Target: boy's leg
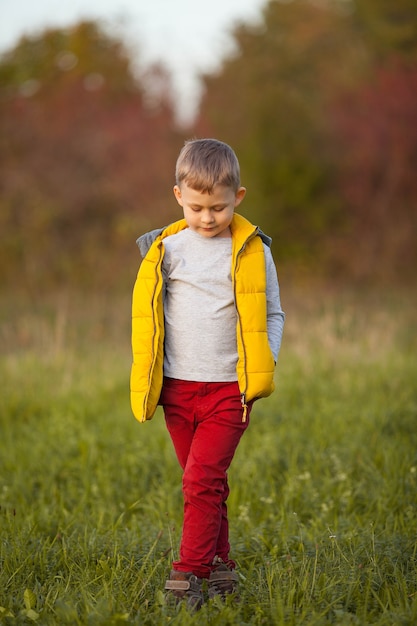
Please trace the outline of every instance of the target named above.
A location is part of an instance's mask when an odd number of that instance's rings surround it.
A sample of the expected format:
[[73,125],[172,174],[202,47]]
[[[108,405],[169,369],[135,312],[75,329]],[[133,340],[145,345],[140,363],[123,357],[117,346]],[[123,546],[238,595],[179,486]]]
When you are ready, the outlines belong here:
[[[188,449],[188,456],[185,462],[183,480],[184,506],[184,522],[180,553],[180,560],[174,563],[174,568],[180,571],[191,571],[201,577],[207,577],[211,573],[213,560],[218,550],[222,552],[221,558],[227,562],[229,549],[226,500],[228,495],[227,472],[241,437],[248,425],[249,411],[245,422],[242,421],[243,413],[237,383],[190,383],[194,386],[194,397],[185,398],[186,394],[178,394],[176,407],[171,406],[171,401],[165,402],[169,394],[164,394],[164,407],[167,424],[182,466]],[[191,384],[185,383],[184,389]]]
[[168,378],[164,378],[164,383],[159,403],[163,406],[167,427],[174,445],[176,453],[180,466],[184,470],[194,435],[196,426],[194,415],[196,396],[196,387],[197,383]]
[[[215,553],[222,561],[227,562],[230,560],[228,558],[230,549],[229,538],[229,529],[228,516],[227,503],[226,503],[229,493],[229,488],[227,475],[226,474],[224,485],[223,494],[222,511],[220,528]],[[236,565],[232,562],[233,567]]]

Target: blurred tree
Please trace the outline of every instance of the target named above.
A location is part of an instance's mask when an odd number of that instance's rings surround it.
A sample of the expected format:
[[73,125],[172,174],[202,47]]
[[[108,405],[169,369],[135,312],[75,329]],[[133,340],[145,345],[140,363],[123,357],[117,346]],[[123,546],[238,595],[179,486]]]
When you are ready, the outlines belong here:
[[0,78],[3,96],[16,91],[24,96],[34,95],[40,89],[56,92],[58,87],[80,81],[84,83],[85,88],[92,91],[97,90],[106,82],[108,94],[121,94],[133,90],[138,91],[138,86],[132,73],[127,52],[120,41],[112,37],[93,22],[83,22],[71,28],[59,30],[55,29],[45,31],[42,35],[35,37],[23,37],[16,47],[3,55],[0,70]]
[[360,31],[361,35],[368,46],[369,52],[379,61],[383,61],[394,54],[400,56],[405,60],[417,63],[417,5],[416,0],[349,0],[350,7],[355,25]]
[[0,260],[1,273],[13,278],[17,262],[22,276],[46,281],[72,277],[80,281],[104,282],[111,277],[115,279],[128,249],[135,253],[134,239],[138,231],[148,227],[154,215],[159,213],[161,221],[168,220],[176,204],[168,200],[173,182],[173,165],[180,141],[175,126],[168,75],[161,67],[149,68],[146,75],[147,86],[158,84],[158,91],[148,98],[148,88],[133,74],[127,51],[122,44],[94,23],[86,22],[65,30],[51,30],[36,38],[24,38],[0,60],[0,108],[1,122],[0,157],[1,188],[0,205],[0,228],[4,242]]
[[317,258],[324,234],[339,221],[338,204],[333,187],[333,163],[329,157],[326,107],[334,91],[355,81],[358,73],[366,71],[367,60],[361,45],[356,45],[342,13],[332,6],[300,0],[289,3],[271,2],[265,6],[262,24],[254,27],[239,25],[234,32],[236,52],[225,60],[217,75],[204,77],[205,88],[197,130],[198,134],[215,134],[232,143],[240,157],[243,183],[248,186],[248,196],[244,206],[276,240],[280,258]]
[[[391,280],[397,278],[414,278],[417,256],[417,68],[412,69],[393,64],[378,71],[372,80],[361,88],[343,96],[333,110],[339,153],[337,162],[339,187],[350,227],[346,236],[337,241],[337,251],[334,256],[342,259],[354,275],[361,278],[379,274]],[[351,254],[353,239],[355,243],[355,255]]]
[[[413,257],[411,251],[416,242],[411,214],[416,198],[410,181],[415,167],[416,136],[404,129],[415,119],[414,72],[416,68],[417,41],[416,37],[417,7],[415,0],[298,0],[289,2],[270,0],[264,9],[262,22],[256,26],[238,25],[233,30],[235,49],[224,61],[217,74],[203,76],[204,92],[196,133],[200,135],[216,135],[232,144],[240,157],[243,183],[248,186],[248,195],[242,208],[275,239],[275,253],[280,260],[300,260],[314,269],[319,264],[331,271],[367,275],[386,274],[387,267],[400,268]],[[364,255],[362,271],[358,272],[358,261],[350,251],[360,242],[376,252]],[[378,239],[387,243],[394,231],[396,215],[402,213],[401,234],[392,238],[390,246],[379,244]],[[379,176],[384,181],[377,196],[370,197]],[[383,144],[390,153],[383,156]]]
[[[334,241],[334,258],[343,258],[343,262],[355,276],[368,278],[374,276],[400,280],[413,278],[417,261],[417,108],[417,2],[413,0],[352,0],[350,17],[352,28],[359,32],[371,63],[371,72],[350,89],[341,91],[334,100],[331,115],[335,122],[333,129],[338,186],[349,228],[345,236]],[[356,254],[351,254],[353,242]]]

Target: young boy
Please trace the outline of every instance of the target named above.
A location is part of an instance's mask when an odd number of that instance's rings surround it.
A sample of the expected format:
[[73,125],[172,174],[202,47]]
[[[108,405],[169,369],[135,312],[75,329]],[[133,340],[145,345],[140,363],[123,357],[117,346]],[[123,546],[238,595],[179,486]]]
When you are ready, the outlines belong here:
[[258,228],[234,211],[244,198],[246,189],[240,185],[239,163],[233,150],[225,143],[212,139],[187,141],[177,160],[174,194],[183,211],[184,219],[139,237],[138,244],[143,258],[133,292],[131,401],[134,415],[140,421],[151,419],[158,404],[162,404],[166,422],[183,474],[184,519],[179,558],[175,563],[164,588],[177,599],[185,599],[190,607],[199,608],[203,602],[202,579],[207,579],[209,597],[237,592],[237,576],[234,562],[229,557],[228,519],[226,502],[229,492],[227,472],[240,439],[249,424],[249,417],[254,400],[270,395],[274,389],[273,376],[282,337],[284,314],[281,308],[277,276],[270,249],[271,240]]

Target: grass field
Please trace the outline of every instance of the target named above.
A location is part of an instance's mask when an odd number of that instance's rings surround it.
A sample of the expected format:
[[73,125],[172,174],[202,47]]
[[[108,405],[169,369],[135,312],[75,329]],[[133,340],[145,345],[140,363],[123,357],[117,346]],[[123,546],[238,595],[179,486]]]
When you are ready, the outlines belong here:
[[281,625],[373,624],[411,626],[417,624],[417,339],[416,299],[403,294],[342,292],[283,292],[283,304],[288,317],[278,369],[276,394],[255,405],[250,426],[240,446],[230,472],[231,494],[229,502],[233,555],[238,564],[242,591],[240,604],[207,603],[197,615],[166,607],[161,591],[179,542],[182,515],[180,471],[160,413],[150,423],[138,424],[130,413],[128,390],[130,362],[129,327],[129,295],[108,297],[61,294],[41,299],[1,296],[0,493],[0,624],[88,625],[140,624]]

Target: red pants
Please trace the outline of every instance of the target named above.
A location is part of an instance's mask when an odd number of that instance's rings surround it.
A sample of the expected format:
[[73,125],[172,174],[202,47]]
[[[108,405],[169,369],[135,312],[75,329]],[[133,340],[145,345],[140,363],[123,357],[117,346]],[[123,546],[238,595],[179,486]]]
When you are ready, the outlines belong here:
[[209,577],[213,560],[217,554],[224,562],[234,565],[229,559],[230,550],[226,501],[229,493],[227,472],[241,437],[248,425],[252,402],[248,407],[246,421],[242,421],[243,411],[237,382],[225,383],[210,383],[194,382],[165,378],[160,402],[163,406],[167,427],[171,436],[179,462],[184,471],[183,477],[184,517],[179,561],[172,563],[176,571],[192,572],[199,577]]

